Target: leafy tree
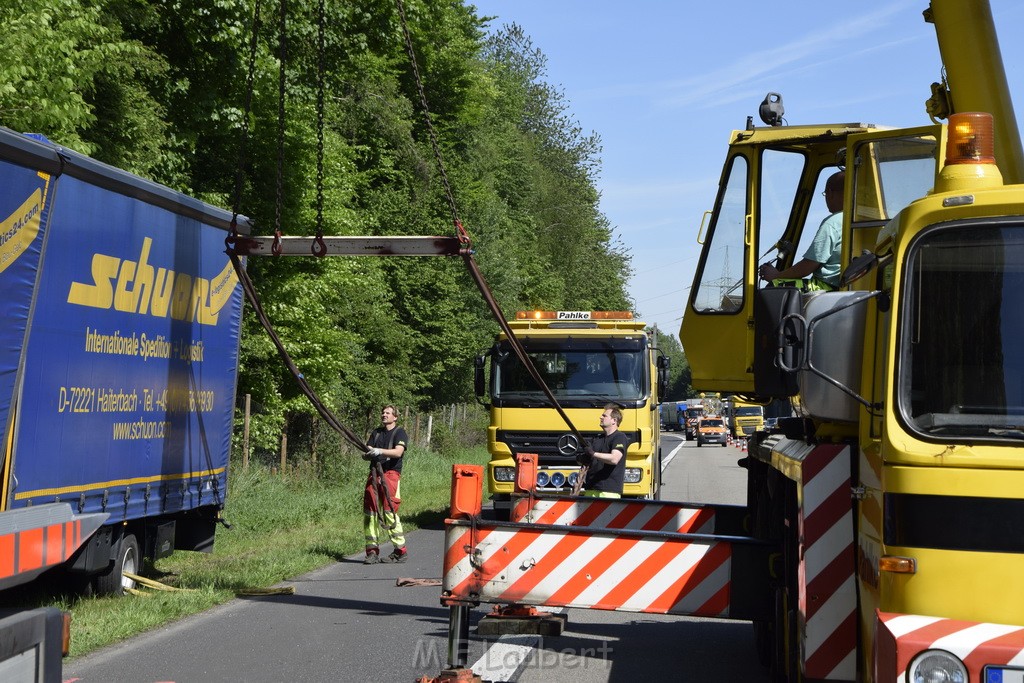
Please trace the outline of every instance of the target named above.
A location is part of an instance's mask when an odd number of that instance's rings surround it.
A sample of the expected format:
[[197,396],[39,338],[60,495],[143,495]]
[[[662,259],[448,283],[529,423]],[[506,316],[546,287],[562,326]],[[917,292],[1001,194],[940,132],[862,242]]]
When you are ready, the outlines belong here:
[[663,333],[658,329],[656,337],[658,348],[670,359],[669,380],[669,389],[664,401],[680,401],[693,396],[691,370],[682,348],[675,336]]
[[[411,38],[431,114],[428,126],[394,0],[350,0],[324,3],[327,15],[321,26],[316,0],[291,0],[285,23],[286,58],[279,54],[281,4],[261,2],[261,23],[255,27],[252,2],[245,0],[11,0],[1,6],[0,122],[18,130],[40,132],[60,143],[212,203],[241,210],[262,234],[387,235],[454,234],[452,202],[470,235],[478,263],[506,316],[523,307],[629,309],[625,286],[631,267],[629,252],[599,208],[600,138],[579,127],[561,90],[546,82],[546,58],[519,26],[506,27],[489,37],[473,6],[458,0],[404,0]],[[364,426],[384,401],[426,409],[470,398],[473,355],[490,343],[498,327],[458,258],[306,258],[249,259],[248,268],[273,323],[308,381],[346,422]],[[250,393],[259,409],[250,431],[257,447],[274,451],[282,430],[313,430],[313,414],[247,307],[241,347],[239,393]],[[323,84],[323,154],[319,153],[317,93]],[[315,182],[322,162],[323,202],[318,205]],[[279,136],[279,105],[285,110],[285,135]],[[254,30],[256,51],[250,80],[249,55]],[[283,106],[278,94],[281,64],[285,77]],[[444,176],[435,159],[434,140],[444,161]],[[235,180],[241,170],[244,182],[236,195]]]

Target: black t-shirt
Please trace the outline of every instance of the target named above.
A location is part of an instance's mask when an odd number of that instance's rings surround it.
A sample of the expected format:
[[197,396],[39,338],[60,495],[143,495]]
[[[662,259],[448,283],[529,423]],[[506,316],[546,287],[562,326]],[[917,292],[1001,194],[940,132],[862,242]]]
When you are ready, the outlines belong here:
[[621,494],[623,490],[624,474],[626,459],[625,455],[631,440],[628,436],[617,430],[609,435],[601,435],[591,440],[591,446],[595,452],[609,453],[613,450],[619,450],[624,456],[614,465],[595,460],[590,464],[584,484],[584,489],[591,491],[601,491]]
[[408,437],[403,427],[397,426],[389,431],[382,427],[378,427],[372,431],[367,442],[367,446],[391,450],[390,449],[400,446],[406,447],[401,458],[382,457],[382,465],[383,471],[395,471],[401,473],[405,454],[408,452]]

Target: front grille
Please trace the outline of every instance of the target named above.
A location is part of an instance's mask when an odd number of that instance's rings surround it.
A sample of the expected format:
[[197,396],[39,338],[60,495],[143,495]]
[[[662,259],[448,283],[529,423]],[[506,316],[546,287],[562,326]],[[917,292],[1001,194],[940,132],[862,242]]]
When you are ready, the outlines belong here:
[[[511,451],[514,457],[520,453],[536,453],[539,457],[539,464],[555,466],[560,465],[575,465],[575,455],[562,456],[558,451],[557,446],[559,438],[566,434],[571,433],[567,430],[555,432],[532,432],[497,430],[495,440],[505,443]],[[603,434],[599,431],[581,431],[583,438],[588,441]],[[626,432],[635,444],[640,440],[640,432]]]
[[[496,434],[496,440],[505,443],[512,452],[513,457],[521,453],[536,453],[540,458],[540,464],[550,465],[559,464],[572,465],[576,464],[574,455],[562,456],[557,449],[557,441],[569,431],[550,432],[527,432],[499,430]],[[582,436],[588,440],[600,435],[601,432],[581,432]]]

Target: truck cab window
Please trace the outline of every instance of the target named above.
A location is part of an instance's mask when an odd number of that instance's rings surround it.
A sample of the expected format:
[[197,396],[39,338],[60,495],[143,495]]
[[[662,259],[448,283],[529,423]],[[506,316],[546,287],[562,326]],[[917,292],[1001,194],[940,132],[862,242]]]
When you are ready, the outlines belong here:
[[713,241],[711,248],[707,249],[700,267],[699,283],[691,303],[698,311],[731,313],[741,310],[743,306],[744,258],[744,239],[747,210],[747,185],[748,163],[743,156],[735,156],[733,160],[727,177],[722,185],[716,211],[705,239]]
[[998,226],[974,225],[948,229],[936,228],[922,235],[914,247],[908,267],[909,290],[902,313],[905,323],[901,343],[904,372],[899,393],[902,414],[909,427],[931,440],[1024,440],[1024,356],[1021,352],[1021,341],[1024,337],[1024,311],[1019,302],[1019,293],[1024,287],[1024,226],[1019,223]]
[[783,237],[797,207],[797,190],[806,162],[805,154],[783,150],[765,149],[761,156],[761,165],[759,199],[759,215],[761,243],[759,250],[759,254],[768,250]]

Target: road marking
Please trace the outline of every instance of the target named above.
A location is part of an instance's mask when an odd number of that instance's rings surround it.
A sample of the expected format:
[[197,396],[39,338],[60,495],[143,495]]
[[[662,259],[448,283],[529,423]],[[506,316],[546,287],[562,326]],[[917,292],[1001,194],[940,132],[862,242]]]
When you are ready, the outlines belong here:
[[[533,650],[541,644],[543,638],[538,635],[501,635],[470,668],[485,681],[494,682],[503,682],[514,681],[525,666]],[[557,607],[536,606],[536,610],[556,614],[563,612],[565,608]]]
[[667,457],[663,458],[662,465],[662,471],[664,471],[680,449],[681,449],[686,442],[684,441],[679,443],[679,445],[670,452]]
[[[501,635],[470,668],[485,681],[504,682],[514,681],[525,666],[532,653],[542,642],[542,637],[538,635]],[[682,440],[662,461],[662,471],[664,471],[686,442]],[[561,613],[563,608],[539,606],[536,609],[554,614]]]

